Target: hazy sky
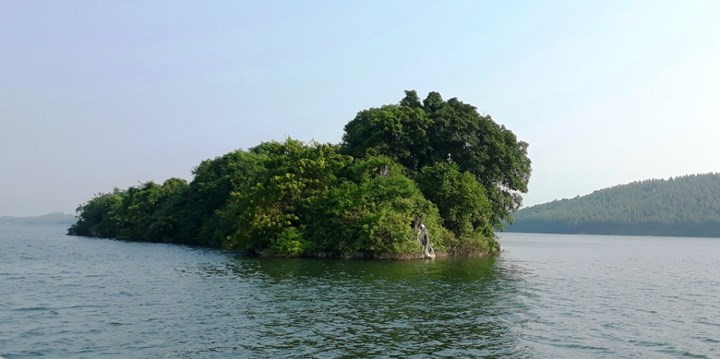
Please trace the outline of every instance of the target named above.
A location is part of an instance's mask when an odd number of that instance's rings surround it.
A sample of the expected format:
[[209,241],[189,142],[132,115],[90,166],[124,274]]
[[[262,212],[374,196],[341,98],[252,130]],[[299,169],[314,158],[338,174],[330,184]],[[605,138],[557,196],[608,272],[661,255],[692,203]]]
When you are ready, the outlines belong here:
[[204,159],[286,136],[339,143],[344,125],[364,108],[399,102],[405,89],[416,89],[422,96],[432,90],[471,103],[528,142],[534,169],[525,205],[589,193],[596,189],[637,180],[720,171],[720,1],[306,1],[52,1],[0,0],[0,215],[35,215],[59,210],[70,212],[95,193],[175,176],[190,179],[191,169]]

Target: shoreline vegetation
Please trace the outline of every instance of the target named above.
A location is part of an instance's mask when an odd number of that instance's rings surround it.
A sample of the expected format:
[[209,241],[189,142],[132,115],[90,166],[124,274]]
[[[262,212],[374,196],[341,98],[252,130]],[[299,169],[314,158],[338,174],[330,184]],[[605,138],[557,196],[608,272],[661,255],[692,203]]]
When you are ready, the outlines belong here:
[[132,187],[98,194],[77,209],[77,221],[67,232],[71,235],[204,246],[243,251],[255,255],[281,257],[314,257],[411,259],[439,256],[482,256],[499,253],[500,247],[494,232],[501,229],[521,204],[521,193],[526,193],[531,170],[526,143],[518,140],[512,132],[456,98],[445,101],[438,93],[432,92],[422,101],[414,91],[406,91],[406,96],[397,104],[363,110],[347,125],[341,144],[305,143],[289,138],[282,142],[266,142],[246,150],[237,150],[203,162],[194,169],[192,182],[173,177],[160,184],[148,182]]
[[508,232],[622,235],[679,236],[688,237],[720,237],[720,173],[706,173],[708,174],[689,175],[666,179],[654,179],[634,182],[598,190],[590,194],[569,199],[559,200],[522,209],[515,214],[515,222],[504,229]]

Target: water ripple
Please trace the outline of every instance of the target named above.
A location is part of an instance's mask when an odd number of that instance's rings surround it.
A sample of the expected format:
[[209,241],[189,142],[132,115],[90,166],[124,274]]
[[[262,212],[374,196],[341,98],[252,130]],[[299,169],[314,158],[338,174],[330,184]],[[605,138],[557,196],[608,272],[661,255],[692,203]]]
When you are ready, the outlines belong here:
[[506,250],[500,258],[400,262],[246,258],[227,252],[177,246],[65,237],[59,227],[13,227],[0,230],[0,289],[0,308],[0,356],[11,358],[39,357],[136,357],[161,358],[288,357],[454,357],[551,358],[564,357],[716,357],[720,336],[720,280],[715,276],[720,270],[720,240],[679,239],[675,241],[614,237],[587,241],[584,237],[512,235],[502,237]]

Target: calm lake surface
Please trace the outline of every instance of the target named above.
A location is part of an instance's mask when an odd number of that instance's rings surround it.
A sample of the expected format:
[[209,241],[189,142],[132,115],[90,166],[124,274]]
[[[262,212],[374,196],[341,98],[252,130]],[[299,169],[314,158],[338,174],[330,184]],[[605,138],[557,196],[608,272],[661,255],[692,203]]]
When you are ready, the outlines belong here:
[[45,357],[194,358],[255,357],[438,357],[553,358],[683,357],[720,358],[720,239],[520,234],[502,234],[501,242],[505,251],[499,258],[400,262],[386,261],[243,258],[227,252],[160,244],[136,243],[65,236],[63,226],[0,225],[0,356],[7,358]]

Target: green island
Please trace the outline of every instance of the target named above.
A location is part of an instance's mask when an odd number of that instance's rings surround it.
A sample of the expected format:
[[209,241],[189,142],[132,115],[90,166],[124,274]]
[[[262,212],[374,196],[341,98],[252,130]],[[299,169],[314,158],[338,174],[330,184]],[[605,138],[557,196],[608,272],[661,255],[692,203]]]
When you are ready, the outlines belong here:
[[653,235],[658,236],[691,236],[720,237],[720,173],[709,173],[671,178],[646,180],[599,190],[585,196],[555,201],[522,209],[515,214],[513,224],[504,229],[510,232],[564,233],[575,234]]
[[495,254],[500,248],[495,234],[521,205],[521,193],[526,193],[531,170],[526,143],[518,140],[512,132],[458,99],[443,100],[440,94],[432,92],[422,101],[414,91],[407,91],[400,103],[362,110],[347,124],[341,144],[304,143],[293,139],[265,142],[246,150],[237,150],[216,158],[203,161],[194,169],[192,182],[173,177],[160,184],[149,182],[122,190],[98,194],[77,209],[77,222],[67,230],[70,235],[113,238],[124,240],[162,242],[232,249],[265,256],[281,256],[389,258],[432,258],[436,255],[469,256]]

